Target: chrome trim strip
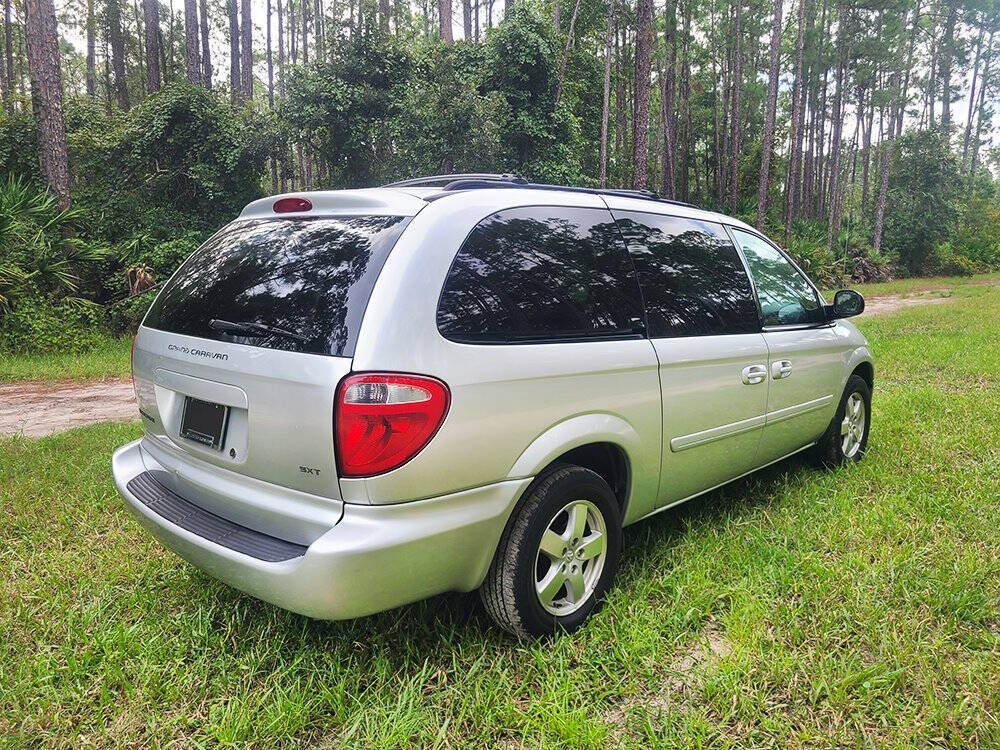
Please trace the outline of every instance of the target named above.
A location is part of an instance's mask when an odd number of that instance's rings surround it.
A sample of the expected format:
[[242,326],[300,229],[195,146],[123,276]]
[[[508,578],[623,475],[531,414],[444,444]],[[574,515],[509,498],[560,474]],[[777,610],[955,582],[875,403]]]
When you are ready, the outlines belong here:
[[767,413],[765,424],[769,425],[823,408],[833,401],[834,396],[831,394],[819,398]]
[[744,420],[673,438],[670,441],[671,452],[678,452],[750,431],[761,426],[773,424],[823,408],[833,401],[833,395],[828,395],[815,399]]
[[759,415],[748,419],[712,428],[687,435],[672,438],[670,442],[671,452],[678,452],[752,430],[765,424],[765,415]]

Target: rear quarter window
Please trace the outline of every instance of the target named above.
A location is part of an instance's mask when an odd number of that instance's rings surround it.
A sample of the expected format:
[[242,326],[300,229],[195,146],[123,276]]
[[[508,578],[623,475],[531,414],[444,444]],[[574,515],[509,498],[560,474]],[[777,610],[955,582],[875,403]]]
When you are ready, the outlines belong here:
[[542,206],[503,210],[486,218],[474,228],[457,254],[444,284],[437,313],[438,330],[448,339],[466,343],[489,343],[573,340],[631,334],[642,318],[641,299],[634,270],[609,210]]
[[[352,356],[362,316],[376,279],[388,255],[410,218],[397,216],[346,216],[342,217],[248,220],[234,222],[215,234],[184,263],[160,293],[147,314],[143,324],[151,328],[208,339],[292,351],[340,356]],[[211,325],[213,320],[244,324],[260,324],[295,335],[222,332]]]

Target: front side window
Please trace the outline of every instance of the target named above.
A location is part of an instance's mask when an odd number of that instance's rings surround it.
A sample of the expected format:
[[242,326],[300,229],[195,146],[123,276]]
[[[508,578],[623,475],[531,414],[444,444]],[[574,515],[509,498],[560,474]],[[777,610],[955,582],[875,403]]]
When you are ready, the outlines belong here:
[[486,218],[474,228],[458,252],[444,284],[437,313],[437,326],[444,337],[464,343],[487,343],[567,340],[632,334],[642,320],[641,300],[635,273],[612,216],[606,209],[552,207],[541,206],[503,210]]
[[332,218],[241,220],[226,226],[200,247],[178,270],[155,300],[142,324],[155,329],[215,340],[297,352],[351,356],[371,289],[389,253],[409,219],[401,216],[345,216]]
[[736,229],[732,229],[733,235],[743,251],[755,282],[764,326],[805,325],[824,323],[825,317],[821,302],[815,290],[805,277],[772,245],[758,236]]
[[712,335],[755,332],[761,329],[750,280],[736,249],[721,225],[684,218],[637,212],[615,212],[615,216],[636,266],[646,304],[650,337],[666,337]]

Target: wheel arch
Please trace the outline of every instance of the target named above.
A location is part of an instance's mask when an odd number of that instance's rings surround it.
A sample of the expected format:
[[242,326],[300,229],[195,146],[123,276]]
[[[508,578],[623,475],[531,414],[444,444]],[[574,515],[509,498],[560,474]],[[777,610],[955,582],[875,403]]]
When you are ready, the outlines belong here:
[[618,416],[607,414],[589,414],[575,416],[553,426],[540,435],[521,453],[508,474],[509,479],[541,475],[554,465],[571,464],[592,470],[606,480],[618,500],[623,519],[638,482],[635,474],[636,458],[640,449],[640,437],[633,427]]

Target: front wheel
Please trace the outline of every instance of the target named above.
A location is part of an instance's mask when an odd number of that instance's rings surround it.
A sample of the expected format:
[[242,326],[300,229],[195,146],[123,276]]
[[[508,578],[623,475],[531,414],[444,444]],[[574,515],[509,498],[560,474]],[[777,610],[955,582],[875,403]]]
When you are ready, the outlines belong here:
[[867,449],[871,420],[871,390],[866,380],[853,374],[849,379],[836,413],[826,432],[816,445],[815,454],[818,463],[827,467],[836,467],[849,460],[857,462],[861,460]]
[[593,471],[575,466],[565,466],[556,469],[538,479],[515,511],[505,530],[480,593],[487,612],[502,628],[520,637],[550,634],[557,630],[572,631],[579,627],[600,604],[616,573],[621,543],[621,521],[615,496],[605,481]]

